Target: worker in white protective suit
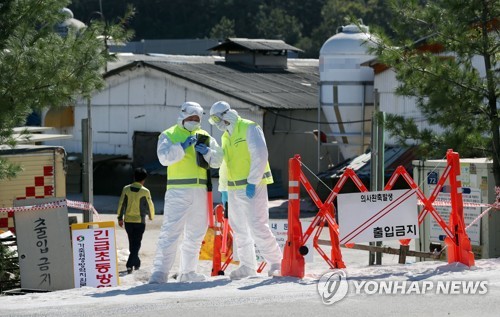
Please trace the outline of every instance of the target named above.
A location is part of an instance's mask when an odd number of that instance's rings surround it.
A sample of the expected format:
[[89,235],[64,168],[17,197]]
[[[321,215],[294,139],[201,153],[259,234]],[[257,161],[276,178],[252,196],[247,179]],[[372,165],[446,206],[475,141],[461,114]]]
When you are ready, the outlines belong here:
[[[167,166],[167,188],[164,205],[164,218],[159,237],[156,254],[153,264],[152,274],[149,281],[150,284],[167,283],[168,274],[174,264],[179,239],[183,233],[183,239],[180,249],[181,253],[179,273],[177,280],[181,282],[192,281],[202,281],[206,279],[205,275],[196,272],[200,248],[208,227],[207,170],[197,164],[197,152],[202,154],[204,159],[211,168],[219,168],[223,159],[222,149],[213,137],[199,127],[203,112],[203,108],[196,102],[186,102],[181,106],[181,110],[176,124],[160,134],[157,146],[157,156],[162,165]],[[210,139],[207,143],[196,143],[198,135],[205,135]]]
[[224,159],[219,172],[219,189],[221,193],[223,205],[228,201],[229,223],[233,231],[240,264],[238,268],[230,273],[230,279],[239,279],[255,275],[257,266],[254,243],[260,249],[269,267],[268,274],[271,276],[280,274],[282,254],[275,237],[269,227],[268,199],[267,184],[274,183],[268,161],[268,152],[263,132],[259,125],[252,121],[241,118],[238,114],[227,102],[220,101],[213,104],[211,108],[209,122],[223,132],[221,143],[224,154]]

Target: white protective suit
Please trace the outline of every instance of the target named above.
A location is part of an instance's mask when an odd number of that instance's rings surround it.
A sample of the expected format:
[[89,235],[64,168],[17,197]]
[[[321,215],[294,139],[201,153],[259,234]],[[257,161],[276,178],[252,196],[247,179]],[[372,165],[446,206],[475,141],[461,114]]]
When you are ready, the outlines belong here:
[[[181,247],[181,252],[179,274],[195,272],[197,264],[202,241],[206,233],[208,224],[207,188],[169,188],[165,193],[164,218],[159,237],[150,283],[161,283],[166,282],[168,274],[172,267],[176,257],[177,246],[180,236],[184,232],[183,241]],[[166,135],[162,133],[159,137],[157,148],[157,155],[161,165],[168,166],[180,161],[184,157],[185,153],[180,143],[172,143]],[[217,168],[222,164],[223,154],[221,149],[214,138],[210,137],[209,152],[203,156],[212,168]],[[182,112],[178,119],[178,125],[182,127],[182,121],[189,115]],[[195,135],[196,130],[190,133]]]
[[[236,190],[228,190],[227,185],[227,167],[225,163],[222,163],[219,175],[219,191],[228,191],[228,211],[229,223],[234,233],[234,237],[237,248],[237,253],[240,263],[240,267],[245,266],[254,270],[257,268],[255,248],[254,243],[256,244],[270,267],[280,266],[282,258],[282,252],[269,226],[268,199],[267,184],[260,184],[268,161],[268,152],[267,147],[262,129],[257,125],[250,125],[247,130],[247,134],[246,138],[251,158],[251,165],[249,174],[247,178],[247,182],[253,184],[257,184],[254,198],[247,197],[245,188]],[[238,119],[238,115],[236,111],[231,109],[223,116],[224,120],[231,123],[227,128],[229,134],[231,134]]]

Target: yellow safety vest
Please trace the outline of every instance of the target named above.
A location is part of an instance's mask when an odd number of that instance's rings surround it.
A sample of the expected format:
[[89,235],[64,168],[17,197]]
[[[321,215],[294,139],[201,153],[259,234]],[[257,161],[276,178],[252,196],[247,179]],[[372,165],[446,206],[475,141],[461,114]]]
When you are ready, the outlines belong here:
[[[207,187],[207,170],[198,166],[196,162],[196,154],[194,146],[190,146],[185,151],[183,159],[167,167],[167,190],[170,188],[180,188]],[[191,132],[176,125],[163,132],[173,144],[183,142],[189,135],[203,134],[209,136],[208,132],[201,129]]]
[[[228,183],[228,190],[242,189],[246,187],[251,164],[251,158],[246,138],[249,125],[256,125],[255,122],[239,117],[233,132],[230,136],[226,130],[222,137],[222,146],[224,154],[224,159],[227,165]],[[262,179],[261,184],[273,184],[273,179],[268,161]]]
[[118,219],[130,223],[145,223],[146,215],[153,220],[155,211],[149,190],[138,182],[133,183],[124,187],[118,205]]

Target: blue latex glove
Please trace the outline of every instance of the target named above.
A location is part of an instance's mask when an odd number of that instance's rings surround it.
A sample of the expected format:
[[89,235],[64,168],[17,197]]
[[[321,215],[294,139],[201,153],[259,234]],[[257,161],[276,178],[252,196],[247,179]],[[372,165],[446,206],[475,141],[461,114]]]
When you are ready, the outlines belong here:
[[253,198],[255,195],[255,190],[256,186],[253,184],[247,184],[246,189],[246,196],[249,198]]
[[190,146],[196,142],[196,137],[194,136],[188,136],[185,141],[181,142],[181,145],[184,150],[185,150]]
[[223,205],[225,206],[228,200],[228,195],[227,191],[222,191],[221,194],[221,200]]
[[209,150],[209,147],[206,145],[202,143],[195,145],[195,150],[203,155],[207,154]]

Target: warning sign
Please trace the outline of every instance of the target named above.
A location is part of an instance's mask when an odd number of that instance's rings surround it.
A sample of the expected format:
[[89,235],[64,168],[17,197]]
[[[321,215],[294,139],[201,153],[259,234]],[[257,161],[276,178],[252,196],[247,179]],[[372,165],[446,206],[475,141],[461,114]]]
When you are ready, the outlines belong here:
[[[481,212],[479,205],[481,202],[481,190],[477,188],[472,188],[462,187],[463,192],[462,194],[464,206],[463,208],[464,220],[465,225],[467,226],[478,217]],[[430,223],[430,241],[441,243],[445,234],[437,221],[431,216]],[[472,245],[480,245],[481,222],[479,221],[471,226],[467,231],[469,237]],[[435,208],[445,222],[449,224],[449,218],[451,211],[451,206],[441,206],[436,204]],[[439,193],[436,199],[436,202],[450,202],[451,198],[448,187],[444,187],[442,192]],[[474,203],[478,205],[477,207],[466,203]],[[430,186],[431,193],[435,189]]]
[[340,235],[340,244],[348,243],[408,239],[418,238],[418,218],[417,199],[415,190],[394,190],[390,191],[365,192],[345,194],[341,194],[337,197]]
[[[288,234],[288,220],[272,219],[269,223],[270,228],[276,238],[278,244],[282,251],[284,250],[284,246],[287,240]],[[265,260],[259,248],[255,244],[256,250],[256,257],[258,262],[265,261]],[[303,257],[307,263],[313,263],[313,252],[307,252],[309,253]],[[310,222],[305,221],[301,223],[303,232],[310,226]],[[313,250],[313,243],[311,238],[305,243],[309,250]]]
[[111,221],[107,222],[98,222],[78,224],[71,224],[72,234],[75,287],[78,288],[85,286],[98,287],[96,288],[117,286],[119,282],[118,279],[118,268],[117,263],[114,222]]

